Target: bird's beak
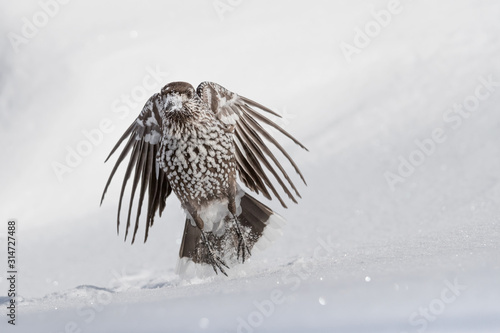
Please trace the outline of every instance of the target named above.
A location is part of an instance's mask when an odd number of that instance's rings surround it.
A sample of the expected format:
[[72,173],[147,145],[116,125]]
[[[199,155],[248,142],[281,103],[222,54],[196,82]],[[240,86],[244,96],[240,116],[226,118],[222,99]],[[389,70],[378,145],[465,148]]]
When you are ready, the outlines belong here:
[[183,106],[182,101],[182,97],[178,95],[170,94],[168,94],[165,99],[164,104],[164,109],[168,112],[176,111],[181,110]]
[[166,100],[164,103],[164,109],[168,111],[170,111],[169,109],[171,108],[173,104],[172,105],[171,101]]

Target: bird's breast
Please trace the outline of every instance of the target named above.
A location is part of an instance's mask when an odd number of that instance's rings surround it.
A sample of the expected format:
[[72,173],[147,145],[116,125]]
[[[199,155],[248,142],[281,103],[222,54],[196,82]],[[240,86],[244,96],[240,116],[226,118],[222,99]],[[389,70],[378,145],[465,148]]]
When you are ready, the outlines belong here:
[[234,148],[232,136],[224,131],[222,127],[208,124],[195,126],[180,126],[164,132],[159,154],[157,158],[160,167],[166,174],[170,184],[181,201],[194,201],[201,205],[208,200],[224,198],[231,183],[235,170]]

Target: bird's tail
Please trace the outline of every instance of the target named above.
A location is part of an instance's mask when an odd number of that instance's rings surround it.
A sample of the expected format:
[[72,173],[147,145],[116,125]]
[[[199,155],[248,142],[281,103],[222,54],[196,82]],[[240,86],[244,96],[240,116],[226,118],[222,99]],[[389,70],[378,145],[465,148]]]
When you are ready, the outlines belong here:
[[[265,205],[240,189],[238,213],[236,217],[248,248],[252,253],[254,249],[261,250],[268,246],[274,239],[281,235],[281,227],[284,223],[284,219]],[[205,264],[210,265],[210,260],[207,254],[206,249],[201,239],[201,233],[200,229],[192,224],[190,218],[186,218],[184,233],[179,253],[180,259],[177,266],[177,273],[183,275],[187,270],[191,270],[191,266],[197,269],[190,263]],[[231,217],[226,216],[226,227],[224,233],[220,236],[211,232],[207,233],[208,239],[219,257],[230,267],[238,262],[238,237],[234,226],[231,222]]]

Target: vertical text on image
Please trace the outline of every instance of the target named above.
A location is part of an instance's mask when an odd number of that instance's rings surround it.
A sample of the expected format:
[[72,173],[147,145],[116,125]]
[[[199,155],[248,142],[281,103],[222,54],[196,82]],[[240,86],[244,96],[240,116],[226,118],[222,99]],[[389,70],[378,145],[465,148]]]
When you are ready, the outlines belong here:
[[16,325],[17,306],[16,302],[17,300],[16,296],[18,292],[17,290],[18,282],[18,275],[17,244],[17,219],[9,219],[7,223],[7,269],[6,273],[7,277],[7,295],[8,299],[7,306],[7,311],[8,323],[12,325]]

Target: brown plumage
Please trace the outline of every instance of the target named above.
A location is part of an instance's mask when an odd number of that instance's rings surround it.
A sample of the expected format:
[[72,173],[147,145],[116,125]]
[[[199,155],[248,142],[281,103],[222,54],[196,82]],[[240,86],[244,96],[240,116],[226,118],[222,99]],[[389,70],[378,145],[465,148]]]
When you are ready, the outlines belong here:
[[134,171],[125,235],[126,239],[131,224],[132,206],[137,188],[139,188],[139,198],[132,240],[133,244],[137,232],[144,199],[148,196],[145,237],[146,241],[156,213],[162,214],[166,199],[173,190],[186,212],[185,228],[180,251],[180,258],[211,265],[214,270],[226,274],[224,269],[235,258],[244,262],[254,245],[265,233],[271,221],[278,217],[272,210],[243,191],[237,183],[237,177],[249,189],[271,199],[271,192],[286,209],[285,204],[267,174],[266,169],[291,200],[296,203],[295,196],[301,197],[289,176],[265,143],[263,138],[275,146],[287,159],[304,182],[304,178],[295,163],[279,143],[260,125],[259,121],[275,128],[306,150],[303,145],[276,124],[255,110],[259,109],[280,117],[276,113],[260,104],[231,92],[216,83],[202,82],[196,90],[187,82],[171,82],[148,100],[139,116],[123,135],[111,152],[110,157],[128,136],[128,141],[118,158],[105,187],[101,202],[118,167],[127,155],[131,155],[122,185],[118,209],[117,228],[120,224],[120,212],[124,193],[128,181]]

